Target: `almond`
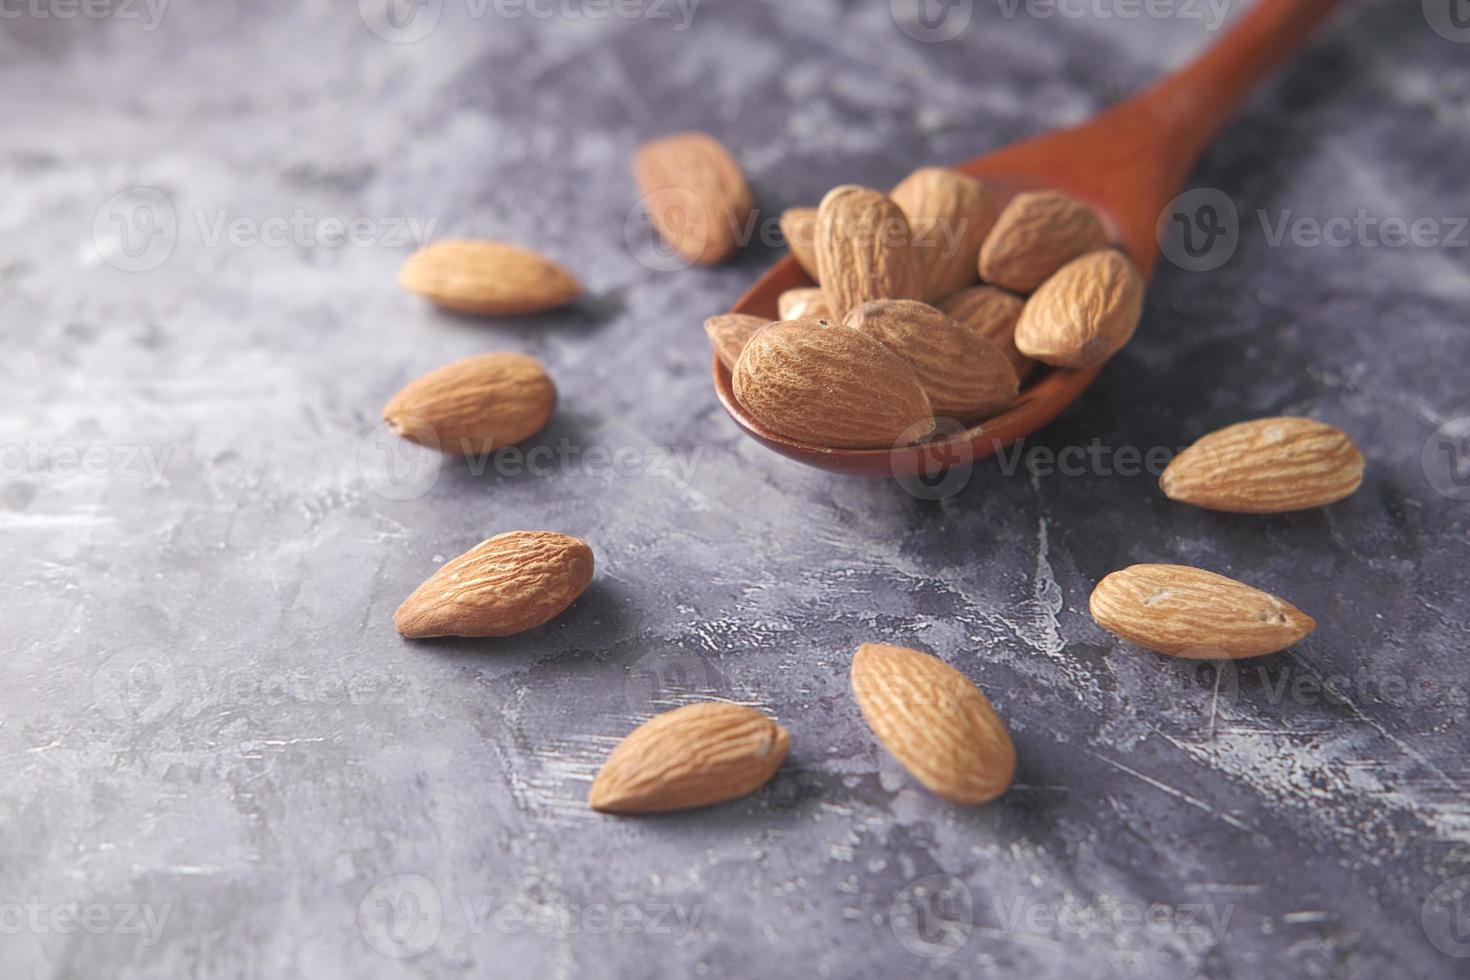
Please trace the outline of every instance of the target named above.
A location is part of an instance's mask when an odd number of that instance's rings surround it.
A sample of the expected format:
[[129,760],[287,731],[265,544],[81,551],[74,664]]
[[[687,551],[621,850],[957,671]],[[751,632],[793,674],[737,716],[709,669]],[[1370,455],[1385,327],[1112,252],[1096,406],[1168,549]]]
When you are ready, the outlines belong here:
[[771,321],[765,318],[740,314],[721,314],[705,319],[704,328],[714,349],[722,364],[732,372],[742,350],[752,336]]
[[787,208],[782,214],[779,222],[781,230],[792,255],[813,282],[819,282],[815,253],[815,234],[817,209],[805,207]]
[[403,602],[395,614],[395,628],[406,638],[449,636],[499,637],[517,634],[541,625],[560,614],[580,596],[593,578],[594,554],[585,542],[567,535],[544,531],[518,531],[496,535],[444,565]]
[[453,454],[472,455],[520,442],[543,429],[555,407],[558,392],[539,361],[525,355],[503,352],[472,356],[451,363],[415,379],[394,395],[383,411],[383,418],[400,436]]
[[1100,250],[1074,260],[1045,282],[1026,303],[1016,327],[1015,342],[1021,353],[1057,367],[1086,368],[1100,365],[1125,345],[1138,325],[1142,312],[1145,286],[1141,275],[1129,259],[1115,250]]
[[1171,499],[1214,510],[1243,513],[1279,513],[1327,505],[1350,495],[1361,485],[1365,459],[1351,439],[1336,427],[1307,418],[1277,417],[1235,424],[1205,436],[1172,460],[1159,479],[1161,490]]
[[831,325],[828,320],[806,319],[773,323],[752,337],[739,358],[734,374],[734,396],[762,425],[780,435],[810,445],[835,448],[888,448],[928,436],[934,426],[931,406],[913,370],[881,344],[859,331]]
[[832,318],[823,292],[819,287],[788,289],[778,298],[778,312],[782,320],[809,318]]
[[684,706],[656,716],[635,729],[614,749],[599,772],[589,792],[589,805],[596,811],[624,814],[654,813],[698,808],[720,803],[752,793],[770,780],[789,751],[789,732],[755,709],[730,703],[704,702]]
[[1107,231],[1095,213],[1079,200],[1059,191],[1037,191],[1018,194],[1002,211],[980,252],[978,269],[981,280],[1018,293],[1029,293],[1069,261],[1104,247],[1108,242]]
[[473,240],[447,240],[427,245],[409,257],[400,271],[399,282],[403,288],[425,296],[441,307],[474,314],[518,314],[538,312],[561,306],[580,296],[582,289],[577,280],[560,265],[532,251],[505,243]]
[[987,239],[997,219],[996,199],[987,186],[978,180],[944,168],[924,168],[914,172],[896,187],[890,196],[901,208],[909,223],[923,278],[922,298],[931,301],[974,283],[982,243]]
[[1120,637],[1154,651],[1191,659],[1233,659],[1269,654],[1291,646],[1313,631],[1316,621],[1283,600],[1233,579],[1189,566],[1162,564],[1139,564],[1109,574],[1095,587],[1090,600],[1090,611],[1098,625]]
[[635,155],[634,171],[653,225],[665,242],[687,261],[713,265],[728,259],[736,250],[753,206],[751,195],[740,168],[722,144],[706,133],[686,132],[644,144]]
[[1019,380],[999,347],[966,333],[953,320],[935,308],[914,300],[875,300],[860,305],[851,310],[843,323],[877,340],[912,368],[936,415],[961,419],[973,418],[1001,409],[1017,397]]
[[851,308],[869,300],[891,298],[919,298],[923,288],[917,255],[912,246],[910,227],[900,207],[877,190],[845,184],[833,189],[824,197],[818,208],[815,251],[820,283],[834,317],[843,318]]
[[1022,354],[1015,344],[1015,328],[1024,304],[1020,298],[998,288],[987,286],[975,286],[952,293],[939,302],[938,308],[957,323],[966,333],[995,345],[1007,358],[1019,381],[1023,381],[1036,366],[1036,362]]
[[851,666],[851,685],[865,721],[885,748],[926,788],[949,801],[962,804],[980,804],[1001,796],[1013,781],[1016,759],[1012,740],[984,694],[959,671],[933,656],[910,649],[881,644],[864,644],[858,649]]

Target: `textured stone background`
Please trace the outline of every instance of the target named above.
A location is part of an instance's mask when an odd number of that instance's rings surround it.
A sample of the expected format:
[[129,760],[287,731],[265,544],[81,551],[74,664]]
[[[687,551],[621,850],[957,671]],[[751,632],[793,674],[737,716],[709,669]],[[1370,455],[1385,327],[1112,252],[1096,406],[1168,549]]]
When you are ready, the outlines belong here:
[[[913,40],[882,2],[716,2],[623,6],[636,17],[431,0],[395,35],[374,3],[179,3],[154,23],[142,5],[102,20],[12,4],[0,24],[0,82],[9,96],[0,145],[0,329],[4,332],[0,713],[0,959],[5,977],[897,976],[1464,977],[1470,832],[1466,758],[1466,503],[1449,494],[1435,428],[1465,415],[1469,276],[1465,161],[1470,155],[1470,45],[1410,0],[1356,3],[1214,143],[1191,183],[1228,194],[1242,217],[1234,256],[1208,274],[1161,263],[1140,334],[1083,400],[1026,448],[1181,446],[1217,426],[1268,413],[1309,413],[1350,430],[1372,461],[1360,493],[1327,510],[1252,520],[1168,504],[1148,476],[1027,474],[986,460],[953,497],[926,503],[890,483],[839,478],[777,458],[742,436],[715,403],[700,320],[727,307],[780,251],[758,242],[726,269],[659,271],[642,263],[629,157],[641,139],[688,126],[715,132],[747,168],[764,219],[846,180],[889,185],[918,164],[958,160],[1022,135],[1074,122],[1183,61],[1217,35],[1196,0],[1138,19],[975,0],[966,29],[944,44]],[[993,806],[958,810],[918,790],[866,733],[846,688],[850,651],[873,638],[926,647],[967,671],[1011,724],[1021,761],[1016,787]],[[790,761],[763,793],[709,812],[644,820],[601,818],[581,802],[601,758],[638,719],[709,694],[765,708],[793,732]],[[549,475],[415,466],[373,427],[385,398],[420,371],[483,349],[520,349],[545,360],[562,390]],[[1232,669],[1168,660],[1116,643],[1085,614],[1090,586],[1115,567],[1151,559],[1199,564],[1280,592],[1322,622],[1297,649]],[[555,625],[508,641],[406,644],[390,628],[394,606],[440,563],[493,532],[553,528],[589,539],[600,563],[593,589]],[[518,241],[553,254],[582,276],[590,295],[568,312],[488,323],[441,315],[394,286],[413,223],[436,236],[464,233]],[[1274,243],[1259,219],[1355,217],[1430,219],[1447,242],[1393,248]],[[371,242],[331,246],[309,232],[329,218],[371,221]],[[639,453],[615,473],[597,451]]]

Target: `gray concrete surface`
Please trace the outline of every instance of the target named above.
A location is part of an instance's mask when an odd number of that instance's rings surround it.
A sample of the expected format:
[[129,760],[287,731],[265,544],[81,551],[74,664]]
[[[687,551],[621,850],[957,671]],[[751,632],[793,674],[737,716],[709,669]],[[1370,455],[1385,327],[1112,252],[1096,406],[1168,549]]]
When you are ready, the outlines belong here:
[[[721,270],[649,268],[628,160],[641,139],[690,126],[716,133],[746,167],[765,221],[845,180],[890,185],[915,165],[960,159],[1024,134],[1074,122],[1185,59],[1217,35],[1211,4],[1052,6],[977,0],[953,40],[917,41],[883,3],[421,4],[389,22],[367,1],[72,8],[13,3],[0,21],[0,78],[9,105],[0,138],[0,314],[4,657],[0,665],[0,972],[7,978],[68,977],[1461,977],[1470,963],[1466,548],[1466,331],[1470,49],[1444,3],[1358,2],[1212,146],[1190,183],[1225,195],[1241,220],[1209,273],[1161,263],[1140,334],[1082,401],[1006,464],[986,460],[943,501],[802,468],[744,439],[714,401],[701,319],[726,307],[780,251],[759,241]],[[1177,447],[1222,424],[1271,413],[1306,413],[1344,426],[1371,459],[1361,492],[1326,510],[1264,519],[1217,515],[1167,503],[1148,473],[1046,472],[1047,452]],[[958,810],[922,792],[872,743],[847,692],[849,654],[866,639],[918,645],[960,666],[990,694],[1019,747],[1018,785],[995,805]],[[708,695],[761,706],[792,731],[790,762],[761,794],[712,811],[641,821],[594,816],[581,802],[601,758],[634,723],[664,707]],[[1319,631],[1290,652],[1226,669],[1159,658],[1113,641],[1085,613],[1094,581],[1137,560],[1197,563],[1277,591],[1320,619]],[[556,528],[591,541],[600,565],[594,587],[555,625],[511,640],[406,644],[390,628],[395,605],[440,563],[496,531]],[[429,467],[375,430],[378,409],[404,381],[448,360],[492,348],[543,358],[563,393],[544,458]],[[418,237],[499,237],[542,249],[578,272],[590,295],[567,312],[490,322],[441,315],[395,287],[395,271]],[[1420,220],[1418,240],[1399,244],[1383,219]]]

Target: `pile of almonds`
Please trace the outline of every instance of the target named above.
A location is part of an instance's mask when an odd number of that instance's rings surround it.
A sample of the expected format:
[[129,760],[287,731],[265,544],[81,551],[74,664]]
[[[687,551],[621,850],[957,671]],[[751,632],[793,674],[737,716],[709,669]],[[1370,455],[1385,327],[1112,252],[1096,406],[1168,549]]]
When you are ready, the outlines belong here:
[[1096,368],[1130,339],[1141,316],[1145,283],[1130,259],[1110,245],[1105,225],[1087,205],[1060,191],[1023,191],[999,209],[994,192],[983,182],[946,169],[924,168],[910,175],[890,194],[854,185],[835,187],[816,208],[788,209],[780,221],[796,260],[820,287],[788,290],[779,300],[779,322],[735,313],[712,317],[704,325],[717,354],[732,374],[735,398],[767,430],[805,445],[846,449],[885,449],[922,440],[936,431],[936,417],[972,424],[996,415],[1017,398],[1021,383],[1039,362],[1062,368]]
[[[821,287],[790,290],[780,298],[780,321],[733,315],[711,317],[705,328],[743,406],[772,431],[818,447],[885,448],[925,438],[941,416],[976,422],[1006,408],[1037,361],[1063,368],[1094,368],[1126,344],[1139,320],[1144,284],[1129,259],[1109,246],[1105,227],[1084,204],[1057,192],[1022,193],[999,210],[985,184],[949,171],[925,168],[887,195],[857,186],[837,187],[814,209],[790,209],[780,221],[797,260]],[[871,642],[858,647],[849,677],[857,708],[879,743],[924,787],[955,804],[983,804],[1007,791],[1017,760],[1010,736],[985,695],[955,667],[917,650]],[[631,815],[717,804],[756,791],[772,778],[791,748],[788,730],[752,707],[703,701],[660,714],[632,730],[609,756],[588,793],[593,810]],[[1185,658],[1241,658],[1279,652],[1311,633],[1316,621],[1284,600],[1222,575],[1182,565],[1139,564],[1111,573],[1095,586],[1089,608],[1097,624],[1140,647]],[[398,607],[394,625],[405,638],[511,636],[546,624],[572,606],[593,580],[595,561],[587,542],[551,531],[518,531],[494,536],[442,566]],[[1282,417],[1240,423],[1206,436],[1177,456],[1160,477],[1160,488],[1172,500],[1221,511],[1264,515],[1327,505],[1352,494],[1362,481],[1363,456],[1340,429],[1308,419]],[[450,454],[476,454],[531,438],[546,425],[555,409],[557,390],[541,364],[526,355],[501,351],[464,358],[411,381],[389,401],[382,416],[398,435]],[[654,224],[689,261],[723,262],[737,247],[733,232],[752,208],[744,179],[724,147],[703,134],[684,134],[644,146],[634,166],[647,200],[671,196],[674,207],[653,209]],[[534,313],[568,303],[583,292],[577,280],[557,263],[520,247],[485,241],[445,241],[428,246],[407,260],[399,281],[446,309],[477,314]],[[664,220],[677,211],[687,223],[677,228]]]

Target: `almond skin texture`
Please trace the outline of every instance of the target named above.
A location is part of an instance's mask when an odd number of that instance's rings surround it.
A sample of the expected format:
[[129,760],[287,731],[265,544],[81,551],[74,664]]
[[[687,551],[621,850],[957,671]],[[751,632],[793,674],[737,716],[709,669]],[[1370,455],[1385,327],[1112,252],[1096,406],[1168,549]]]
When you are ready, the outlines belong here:
[[542,531],[517,531],[494,536],[443,566],[399,606],[395,616],[396,631],[408,638],[451,636],[476,637],[499,637],[517,634],[541,625],[560,614],[580,596],[593,578],[594,554],[584,541],[558,533]]
[[789,732],[753,708],[718,702],[690,704],[658,715],[633,730],[611,753],[590,788],[589,805],[595,810],[608,813],[639,814],[684,810],[717,804],[749,794],[770,780],[789,751]]
[[827,305],[823,291],[819,287],[788,289],[778,298],[778,310],[781,320],[810,318],[831,319],[831,312]]
[[881,644],[864,644],[858,649],[851,666],[851,686],[864,718],[882,745],[926,788],[943,798],[958,804],[981,804],[997,798],[1012,784],[1016,762],[1014,747],[1007,730],[984,695],[964,674],[933,656],[905,648]]
[[782,233],[792,255],[806,274],[815,282],[819,282],[815,253],[815,233],[817,212],[816,208],[799,207],[786,209],[782,214],[779,222]]
[[1036,362],[1022,354],[1015,344],[1015,328],[1024,305],[1023,300],[1003,290],[988,286],[977,286],[960,290],[945,297],[937,306],[940,310],[955,321],[966,333],[996,345],[1006,357],[1021,382],[1035,369]]
[[934,415],[959,419],[974,418],[1000,409],[1014,400],[1018,392],[1017,376],[1002,352],[996,346],[967,334],[952,319],[929,305],[913,300],[878,300],[859,305],[850,311],[843,325],[861,331],[879,342],[911,367],[929,399]]
[[635,155],[634,174],[649,210],[650,219],[663,240],[687,261],[712,265],[725,261],[739,248],[739,236],[752,210],[752,198],[741,170],[724,146],[707,134],[688,131],[644,144]]
[[931,406],[913,370],[881,344],[861,332],[814,319],[775,322],[752,337],[739,358],[734,374],[734,396],[764,427],[790,439],[812,446],[840,448],[887,448],[926,437],[934,428]]
[[557,397],[555,386],[539,362],[522,354],[504,352],[478,355],[458,360],[417,378],[394,395],[383,411],[383,418],[401,436],[451,454],[471,455],[520,442],[540,431],[552,415]]
[[530,250],[499,242],[471,240],[448,240],[430,244],[410,256],[400,271],[399,284],[407,290],[424,295],[441,307],[473,314],[498,315],[534,313],[561,306],[577,298],[583,290],[577,280],[564,267]]
[[1019,293],[1029,293],[1064,265],[1085,254],[1105,247],[1108,243],[1107,231],[1094,212],[1087,205],[1058,190],[1020,193],[1004,208],[980,251],[978,265],[979,277],[986,282]]
[[1097,623],[1109,632],[1150,650],[1189,659],[1236,659],[1268,654],[1290,647],[1313,631],[1316,621],[1282,599],[1222,575],[1187,566],[1163,564],[1139,564],[1109,574],[1095,588],[1090,599],[1090,612]]
[[723,365],[732,372],[742,350],[753,335],[771,322],[765,318],[739,314],[721,314],[706,319],[704,327],[711,344]]
[[1141,276],[1131,261],[1115,250],[1096,251],[1071,262],[1046,281],[1026,303],[1016,327],[1015,342],[1022,354],[1058,367],[1087,368],[1099,365],[1128,343],[1141,318],[1145,287]]
[[1307,418],[1277,417],[1235,424],[1205,436],[1177,456],[1162,473],[1159,485],[1168,498],[1214,510],[1242,513],[1279,513],[1327,505],[1351,495],[1361,484],[1365,459],[1351,439],[1336,427]]
[[986,185],[976,179],[942,168],[924,168],[914,172],[895,188],[890,196],[902,209],[909,223],[923,278],[922,299],[933,300],[972,284],[975,278],[979,254],[997,219],[998,213],[994,196]]
[[818,208],[815,243],[818,279],[834,317],[843,318],[851,308],[869,300],[891,298],[920,298],[923,290],[922,277],[908,222],[898,205],[878,191],[854,185],[842,185],[826,194]]

